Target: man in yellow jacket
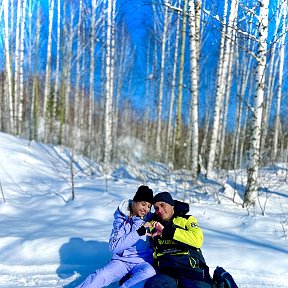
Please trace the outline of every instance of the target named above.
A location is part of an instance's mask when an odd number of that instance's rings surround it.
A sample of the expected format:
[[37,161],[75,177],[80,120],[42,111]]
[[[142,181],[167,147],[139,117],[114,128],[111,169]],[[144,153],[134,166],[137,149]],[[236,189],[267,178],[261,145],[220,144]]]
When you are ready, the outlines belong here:
[[202,230],[199,226],[196,218],[186,214],[189,210],[189,204],[172,199],[171,195],[167,192],[162,192],[155,195],[153,202],[155,212],[153,225],[154,229],[152,232],[152,241],[154,248],[154,264],[157,274],[146,281],[145,288],[174,288],[178,287],[185,288],[206,288],[211,287],[212,281],[209,273],[209,269],[207,265],[200,249],[203,243],[203,234]]

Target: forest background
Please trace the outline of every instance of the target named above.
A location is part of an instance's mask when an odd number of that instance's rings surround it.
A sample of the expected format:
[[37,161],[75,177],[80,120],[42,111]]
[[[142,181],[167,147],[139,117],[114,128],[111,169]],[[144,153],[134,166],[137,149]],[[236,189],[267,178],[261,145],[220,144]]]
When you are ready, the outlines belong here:
[[30,140],[68,146],[76,153],[81,153],[102,164],[107,175],[112,162],[120,161],[136,161],[141,164],[151,160],[165,163],[172,169],[190,169],[193,181],[201,172],[209,178],[215,169],[247,168],[247,183],[243,205],[248,206],[255,203],[259,189],[259,168],[264,165],[288,160],[287,89],[287,0],[226,0],[221,1],[179,0],[163,1],[81,0],[77,1],[61,0],[38,1],[34,0],[1,0],[0,5],[0,48],[4,53],[0,53],[0,130],[15,135],[20,135]]

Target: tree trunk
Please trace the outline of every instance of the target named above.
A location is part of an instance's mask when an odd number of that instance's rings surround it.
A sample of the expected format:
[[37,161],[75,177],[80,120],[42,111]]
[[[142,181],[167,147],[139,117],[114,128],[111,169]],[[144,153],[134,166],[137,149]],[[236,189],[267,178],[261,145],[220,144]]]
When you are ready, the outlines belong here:
[[285,52],[286,26],[287,16],[287,0],[283,2],[282,6],[283,16],[282,33],[280,41],[280,49],[279,70],[278,81],[277,90],[277,94],[276,92],[277,97],[275,119],[274,128],[273,147],[272,158],[275,162],[277,159],[278,145],[279,141],[280,117],[280,113],[282,94],[283,72],[284,68]]
[[15,124],[13,103],[12,88],[12,78],[10,57],[9,36],[9,10],[8,6],[9,2],[4,0],[3,4],[4,16],[4,44],[5,54],[6,80],[6,86],[5,84],[6,90],[5,88],[7,95],[8,93],[7,106],[7,119],[9,124],[8,127],[12,134],[15,133]]
[[260,5],[258,33],[259,37],[259,41],[257,54],[256,81],[255,86],[254,107],[252,112],[251,135],[249,143],[250,145],[249,163],[247,171],[247,184],[245,190],[244,201],[243,205],[247,207],[254,204],[257,197],[258,189],[258,173],[260,162],[260,150],[261,128],[262,113],[263,107],[263,103],[265,83],[265,75],[266,57],[267,49],[268,27],[268,7],[269,3],[265,0],[259,0]]
[[21,136],[23,124],[23,111],[24,91],[24,79],[23,75],[24,57],[24,47],[25,27],[25,20],[26,4],[26,0],[22,0],[21,7],[20,29],[20,33],[19,52],[19,97],[18,110],[17,115],[18,113],[18,118],[17,120],[19,124],[17,125],[18,127],[18,132]]
[[33,94],[32,98],[33,100],[31,104],[31,116],[33,119],[33,130],[31,130],[31,139],[38,140],[39,117],[39,88],[38,67],[38,58],[39,38],[41,25],[40,12],[40,4],[38,4],[37,9],[36,33],[35,40],[35,52],[34,67],[33,86],[33,90],[32,94]]
[[[196,22],[195,11],[194,0],[189,0],[188,4],[189,10],[189,32],[190,56],[190,66],[191,88],[190,116],[190,126],[187,128],[191,131],[190,133],[191,137],[188,137],[192,146],[188,145],[188,149],[191,150],[191,167],[192,179],[196,180],[198,173],[198,153],[199,147],[198,114],[198,101],[199,93],[198,89],[199,77],[198,73],[199,69],[198,64],[198,54],[200,50],[199,46],[200,36],[197,32],[198,40],[196,37]],[[199,30],[198,26],[197,30]]]
[[235,32],[237,28],[236,19],[237,21],[238,8],[239,2],[237,1],[232,1],[231,6],[231,10],[228,23],[228,28],[227,30],[228,38],[226,46],[224,59],[226,57],[228,58],[224,61],[227,62],[227,74],[222,76],[224,76],[223,81],[225,87],[224,88],[223,95],[224,99],[223,104],[223,111],[222,116],[220,121],[221,127],[219,135],[219,139],[218,142],[220,143],[219,152],[219,158],[218,162],[220,167],[222,167],[226,136],[227,116],[232,83],[233,77],[233,67],[235,56],[235,46],[236,34]]
[[108,174],[110,165],[111,158],[112,142],[112,134],[111,136],[112,128],[112,103],[113,91],[111,82],[113,83],[114,79],[111,77],[112,63],[112,57],[115,56],[111,54],[112,28],[112,0],[108,0],[107,17],[107,29],[106,52],[106,75],[105,108],[105,119],[104,126],[105,124],[104,147],[104,168],[105,174]]
[[[271,46],[271,52],[270,64],[269,71],[267,68],[267,87],[266,91],[267,91],[266,95],[263,95],[267,97],[266,98],[264,102],[263,110],[262,123],[269,123],[269,118],[271,110],[272,99],[275,91],[274,92],[275,79],[277,79],[277,64],[279,59],[276,56],[276,51],[277,43],[275,43],[279,33],[281,16],[282,12],[282,9],[277,11],[277,16],[275,21],[275,25],[273,38],[273,42]],[[261,149],[261,157],[263,158],[268,156],[268,150],[266,154],[265,148],[266,149],[267,148],[266,141],[268,130],[268,125],[263,125],[262,130],[261,141],[260,145]]]
[[73,14],[71,10],[72,9],[70,6],[70,19],[67,48],[67,61],[65,69],[66,70],[65,77],[65,109],[65,114],[64,118],[65,126],[65,144],[71,147],[73,147],[73,143],[70,143],[71,140],[73,140],[73,137],[69,137],[69,131],[70,129],[74,129],[71,124],[70,122],[71,118],[70,112],[71,94],[71,79],[72,57],[72,53],[73,35],[74,37],[73,28]]
[[180,168],[181,164],[181,157],[180,153],[183,148],[181,145],[182,123],[182,118],[183,84],[184,68],[185,50],[186,34],[187,22],[187,18],[186,16],[188,0],[184,0],[183,13],[183,19],[181,37],[182,41],[181,42],[180,56],[179,73],[178,92],[177,111],[176,117],[175,138],[175,149],[174,166],[176,169]]
[[94,133],[93,128],[93,120],[95,108],[94,95],[94,83],[95,61],[95,37],[96,7],[96,0],[92,0],[92,15],[91,24],[90,53],[90,63],[89,76],[90,74],[89,81],[89,98],[88,119],[88,150],[88,155],[91,156],[92,148],[91,146]]
[[[55,80],[55,84],[54,88],[53,99],[51,115],[51,120],[50,127],[51,127],[50,131],[52,139],[56,136],[56,112],[57,108],[58,98],[60,87],[60,54],[61,48],[60,44],[61,36],[61,4],[60,0],[56,0],[58,1],[57,6],[57,34],[56,55],[56,63]],[[53,139],[52,142],[53,144]]]
[[14,84],[14,110],[13,108],[14,116],[15,132],[18,136],[19,130],[19,116],[18,112],[19,112],[18,106],[20,102],[19,97],[19,81],[20,60],[20,55],[19,57],[20,49],[20,33],[21,13],[21,6],[22,0],[17,2],[17,8],[16,28],[15,51],[15,63]]
[[47,135],[48,118],[47,107],[51,89],[51,67],[52,37],[53,20],[54,12],[54,0],[50,0],[49,5],[49,23],[48,34],[47,55],[46,65],[45,84],[44,96],[43,105],[43,116],[45,125],[44,134],[44,139],[46,140],[47,139]]
[[[175,98],[176,86],[176,82],[178,63],[179,42],[180,34],[180,12],[178,12],[177,15],[176,27],[175,38],[175,45],[174,50],[173,65],[171,95],[169,113],[168,120],[167,135],[166,148],[165,146],[166,163],[170,162],[170,160],[172,164],[174,160],[173,141],[173,115]],[[181,3],[178,3],[178,7],[179,5]]]
[[156,151],[157,159],[161,161],[161,141],[162,121],[162,115],[163,95],[164,86],[165,68],[165,62],[166,42],[167,37],[168,21],[168,10],[167,6],[164,6],[164,24],[162,37],[161,42],[161,54],[160,75],[159,97],[157,111],[157,120],[156,141]]
[[[239,77],[240,81],[237,82],[237,96],[236,119],[236,128],[233,135],[233,141],[230,158],[231,165],[232,169],[237,169],[239,164],[241,164],[239,161],[240,157],[239,153],[240,149],[241,133],[241,127],[245,127],[245,125],[242,125],[242,120],[244,112],[244,95],[247,87],[248,79],[251,68],[251,63],[252,58],[248,59],[247,57],[243,59],[241,59],[241,64],[238,62],[239,69],[241,69],[241,71],[239,71],[240,76]],[[249,43],[246,47],[250,47]],[[235,69],[238,70],[238,68]]]
[[217,84],[216,97],[214,111],[211,140],[210,145],[208,158],[207,169],[206,174],[207,172],[207,177],[210,177],[213,169],[216,154],[218,134],[219,128],[219,123],[221,110],[221,106],[223,94],[223,77],[225,66],[224,60],[225,48],[225,41],[226,23],[227,11],[228,5],[227,0],[225,0],[224,6],[223,21],[223,25],[221,33],[219,57],[219,61],[217,75]]

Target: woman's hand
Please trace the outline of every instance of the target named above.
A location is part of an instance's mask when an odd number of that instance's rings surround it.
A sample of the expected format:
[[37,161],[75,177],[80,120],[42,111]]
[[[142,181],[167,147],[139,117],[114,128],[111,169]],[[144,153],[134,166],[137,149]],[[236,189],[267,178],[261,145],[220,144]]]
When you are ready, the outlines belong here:
[[139,235],[140,236],[146,235],[147,236],[151,236],[151,232],[150,234],[147,230],[147,228],[152,228],[152,227],[151,223],[147,222],[145,222],[138,230],[137,228],[137,232]]
[[156,221],[154,221],[151,223],[153,228],[154,228],[154,230],[151,236],[153,237],[157,236],[162,235],[162,232],[164,228],[164,226],[160,223]]

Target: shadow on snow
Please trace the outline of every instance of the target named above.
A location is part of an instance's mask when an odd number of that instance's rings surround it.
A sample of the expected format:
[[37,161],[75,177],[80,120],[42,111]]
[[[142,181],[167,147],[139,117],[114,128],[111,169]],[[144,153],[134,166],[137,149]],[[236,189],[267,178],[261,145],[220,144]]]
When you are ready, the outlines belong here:
[[79,277],[63,287],[68,288],[75,287],[85,280],[88,275],[92,273],[96,270],[106,265],[111,258],[111,254],[108,249],[108,243],[104,242],[92,241],[93,240],[86,241],[81,238],[70,238],[68,242],[62,245],[59,251],[60,261],[60,265],[57,269],[56,272],[61,279],[66,279],[72,276],[76,273],[79,274]]

